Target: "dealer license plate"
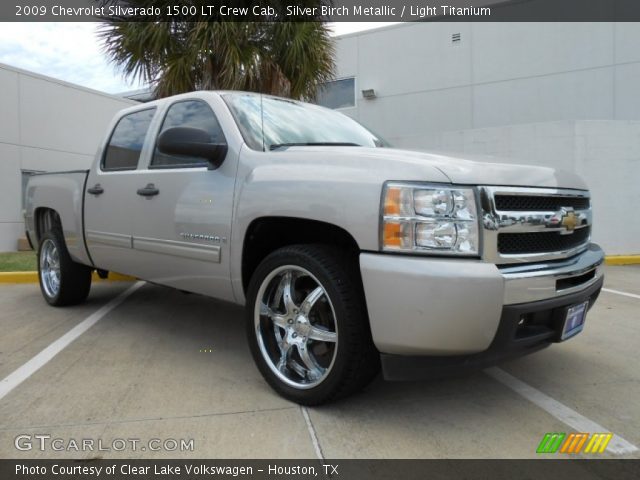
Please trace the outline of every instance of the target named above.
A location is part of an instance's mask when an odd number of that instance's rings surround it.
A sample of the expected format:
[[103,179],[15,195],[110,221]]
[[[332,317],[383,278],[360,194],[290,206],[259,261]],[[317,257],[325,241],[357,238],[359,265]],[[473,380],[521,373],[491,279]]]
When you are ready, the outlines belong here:
[[589,302],[585,302],[568,308],[565,318],[562,334],[560,339],[565,340],[579,333],[583,329]]

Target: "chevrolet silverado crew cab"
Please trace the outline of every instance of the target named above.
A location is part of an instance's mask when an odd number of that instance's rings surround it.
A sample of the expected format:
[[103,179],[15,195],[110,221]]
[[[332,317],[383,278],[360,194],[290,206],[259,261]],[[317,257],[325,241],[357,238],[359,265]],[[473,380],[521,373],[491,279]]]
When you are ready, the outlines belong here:
[[572,174],[541,167],[474,162],[448,156],[392,149],[375,134],[339,112],[287,99],[242,92],[194,92],[128,108],[116,115],[90,170],[35,175],[28,182],[25,217],[28,237],[37,248],[41,291],[47,303],[56,306],[82,303],[89,293],[92,273],[122,272],[153,283],[245,305],[248,342],[257,366],[268,383],[284,397],[303,404],[320,404],[362,389],[381,369],[385,378],[399,380],[439,376],[469,367],[481,367],[567,340],[582,330],[588,309],[594,304],[603,283],[603,251],[590,241],[592,222],[590,193],[581,179]]

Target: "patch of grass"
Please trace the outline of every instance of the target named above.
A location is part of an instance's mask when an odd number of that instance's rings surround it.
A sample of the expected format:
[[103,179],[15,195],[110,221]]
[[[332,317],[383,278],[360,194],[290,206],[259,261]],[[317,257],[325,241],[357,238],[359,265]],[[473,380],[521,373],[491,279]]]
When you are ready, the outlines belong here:
[[24,252],[16,252],[0,253],[0,272],[12,272],[33,271],[37,271],[37,260],[35,252],[31,251]]

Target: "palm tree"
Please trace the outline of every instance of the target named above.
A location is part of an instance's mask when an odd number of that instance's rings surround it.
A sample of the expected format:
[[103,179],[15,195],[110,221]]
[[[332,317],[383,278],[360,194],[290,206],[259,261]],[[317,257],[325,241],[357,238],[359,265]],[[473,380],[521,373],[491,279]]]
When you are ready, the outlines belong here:
[[[152,86],[158,98],[196,90],[223,89],[248,90],[300,99],[314,99],[319,84],[334,78],[334,47],[327,24],[321,21],[309,22],[275,21],[255,22],[240,22],[204,21],[199,17],[178,17],[178,20],[149,22],[129,22],[112,18],[104,19],[100,31],[104,49],[111,60],[128,78],[137,78]],[[130,1],[129,4],[146,4],[146,0]],[[155,6],[165,2],[153,1]]]

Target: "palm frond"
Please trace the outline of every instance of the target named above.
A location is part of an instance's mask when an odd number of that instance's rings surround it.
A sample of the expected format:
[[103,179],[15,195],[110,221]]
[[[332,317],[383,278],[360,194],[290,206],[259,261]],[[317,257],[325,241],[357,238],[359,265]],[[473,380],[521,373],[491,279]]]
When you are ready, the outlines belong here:
[[[194,90],[207,89],[240,89],[287,96],[299,99],[313,99],[319,83],[333,79],[335,47],[326,24],[321,22],[213,22],[166,21],[129,23],[111,19],[103,23],[99,31],[104,50],[112,62],[128,78],[141,80],[154,88],[157,96],[162,97]],[[143,4],[149,0],[136,0]]]

